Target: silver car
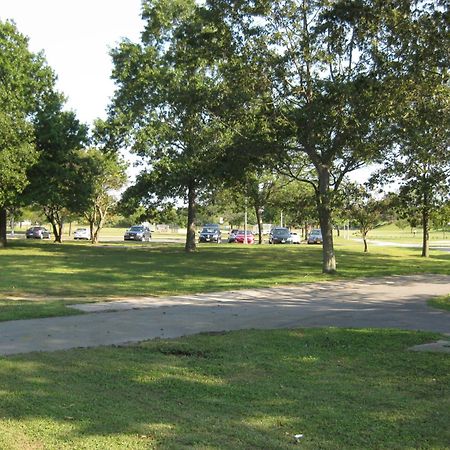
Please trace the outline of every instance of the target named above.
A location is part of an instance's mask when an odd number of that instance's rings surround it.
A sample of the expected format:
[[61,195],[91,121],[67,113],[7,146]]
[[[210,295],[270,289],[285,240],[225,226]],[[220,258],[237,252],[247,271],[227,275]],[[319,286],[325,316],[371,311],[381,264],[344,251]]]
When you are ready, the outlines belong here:
[[50,239],[51,232],[46,229],[45,227],[39,226],[29,228],[26,232],[26,238],[29,239]]
[[151,237],[151,232],[149,228],[145,226],[141,225],[135,225],[125,232],[124,236],[124,240],[145,241],[149,241]]

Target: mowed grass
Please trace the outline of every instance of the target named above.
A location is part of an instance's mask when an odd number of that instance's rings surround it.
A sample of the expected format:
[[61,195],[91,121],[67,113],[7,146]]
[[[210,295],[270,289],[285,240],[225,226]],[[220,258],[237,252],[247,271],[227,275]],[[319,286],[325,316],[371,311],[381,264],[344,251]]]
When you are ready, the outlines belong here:
[[449,295],[440,297],[437,297],[429,300],[428,303],[429,306],[439,309],[450,311],[450,293]]
[[[0,264],[3,269],[0,279],[0,296],[4,301],[9,298],[36,297],[60,300],[75,297],[87,300],[135,296],[168,295],[199,292],[207,292],[241,288],[256,288],[302,282],[315,282],[333,278],[322,274],[322,246],[275,246],[212,245],[202,245],[196,253],[186,254],[180,244],[135,243],[92,246],[88,243],[67,243],[59,245],[44,241],[12,241],[6,249],[0,250]],[[372,247],[369,254],[362,253],[362,245],[341,240],[336,245],[338,276],[344,278],[381,276],[395,274],[432,273],[450,274],[450,253],[432,252],[431,258],[420,258],[420,249],[409,249]]]
[[[0,358],[0,446],[3,450],[42,449],[295,449],[447,449],[450,441],[450,358],[445,354],[410,352],[407,348],[439,338],[435,334],[386,330],[301,329],[269,331],[246,331],[212,335],[205,334],[173,340],[158,340],[131,346],[65,351]],[[296,434],[304,434],[297,446]]]

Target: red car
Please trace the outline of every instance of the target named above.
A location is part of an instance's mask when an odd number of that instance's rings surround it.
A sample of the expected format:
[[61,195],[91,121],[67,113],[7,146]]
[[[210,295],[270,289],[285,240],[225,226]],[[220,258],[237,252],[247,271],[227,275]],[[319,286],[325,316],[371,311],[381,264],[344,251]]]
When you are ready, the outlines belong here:
[[245,237],[246,237],[248,245],[249,244],[253,244],[254,242],[254,236],[252,232],[247,230],[246,235],[245,234],[244,230],[240,230],[236,233],[234,242],[239,243],[244,243]]

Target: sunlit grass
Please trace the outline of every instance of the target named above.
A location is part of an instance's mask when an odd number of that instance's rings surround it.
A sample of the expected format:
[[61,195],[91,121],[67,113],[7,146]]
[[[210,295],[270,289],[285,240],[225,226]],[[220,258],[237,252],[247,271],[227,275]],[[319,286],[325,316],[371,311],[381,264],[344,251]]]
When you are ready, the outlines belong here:
[[[79,297],[90,299],[131,296],[168,295],[198,292],[207,292],[241,288],[255,288],[302,282],[315,282],[332,278],[322,274],[322,250],[320,246],[275,246],[203,245],[198,252],[186,255],[181,244],[161,244],[92,246],[82,243],[57,245],[47,242],[15,241],[0,252],[0,264],[4,269],[0,281],[0,296],[31,297],[35,296],[56,298]],[[372,247],[369,254],[363,254],[361,244],[338,239],[336,246],[338,277],[345,278],[381,276],[395,274],[430,273],[450,274],[450,253],[432,252],[431,258],[421,258],[419,249]]]
[[406,350],[412,346],[438,339],[439,335],[393,330],[369,330],[310,329],[306,330],[244,331],[214,335],[206,334],[173,340],[158,340],[131,346],[65,351],[0,358],[0,449],[20,450],[25,448],[92,449],[166,449],[198,448],[207,449],[296,449],[294,435],[304,434],[298,446],[304,449],[344,450],[351,449],[448,449],[450,410],[450,359],[448,355],[411,352]]
[[[446,296],[437,297],[429,300],[428,303],[429,306],[439,309],[444,309],[442,310],[450,311],[450,294]],[[450,292],[450,288],[449,286],[449,290]]]

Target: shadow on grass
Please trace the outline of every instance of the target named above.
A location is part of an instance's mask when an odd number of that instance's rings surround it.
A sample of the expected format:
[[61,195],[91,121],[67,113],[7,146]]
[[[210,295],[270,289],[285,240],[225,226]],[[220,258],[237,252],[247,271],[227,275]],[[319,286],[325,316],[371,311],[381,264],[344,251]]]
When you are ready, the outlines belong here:
[[211,448],[256,448],[275,449],[292,448],[294,434],[303,433],[302,448],[313,449],[446,448],[447,438],[450,360],[443,355],[420,354],[404,351],[410,346],[428,341],[436,335],[401,331],[317,329],[226,333],[218,336],[205,334],[171,341],[154,341],[135,346],[38,354],[0,359],[1,390],[2,394],[0,430],[9,427],[9,435],[0,435],[0,441],[24,435],[37,440],[45,448]]
[[[174,244],[117,245],[93,246],[83,243],[57,245],[45,242],[17,242],[10,243],[10,247],[0,252],[0,264],[8,269],[3,272],[0,281],[0,293],[58,296],[108,296],[159,295],[212,291],[251,287],[264,287],[282,284],[334,279],[321,274],[322,247],[302,246],[256,246],[247,247],[228,245],[218,245],[202,246],[198,252],[189,255],[184,252],[182,245]],[[450,273],[450,254],[435,254],[429,259],[420,258],[414,249],[390,249],[383,253],[364,254],[360,251],[338,247],[337,254],[339,277],[344,278],[384,276],[394,274],[429,273]]]

